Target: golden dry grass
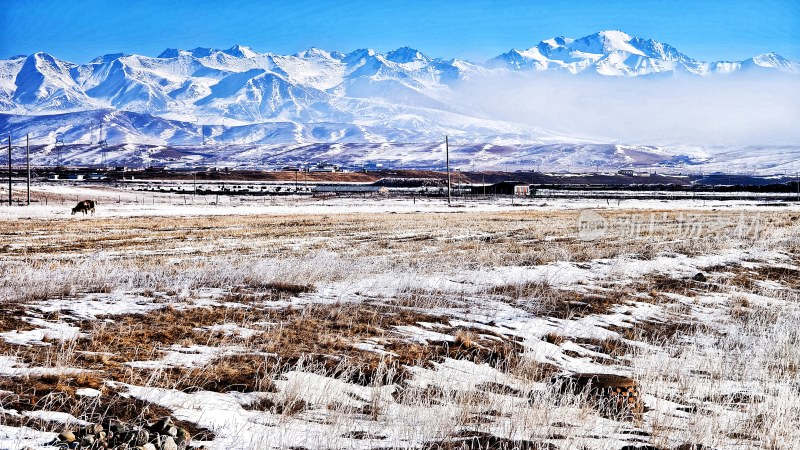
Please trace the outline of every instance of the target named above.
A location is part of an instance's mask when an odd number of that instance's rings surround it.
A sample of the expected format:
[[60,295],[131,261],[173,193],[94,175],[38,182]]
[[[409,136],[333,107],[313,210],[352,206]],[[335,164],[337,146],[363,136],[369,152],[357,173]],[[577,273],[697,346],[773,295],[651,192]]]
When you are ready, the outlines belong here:
[[[649,259],[660,254],[706,255],[732,248],[775,246],[797,258],[796,249],[779,233],[792,225],[791,213],[775,212],[766,223],[770,239],[742,239],[734,242],[723,233],[712,236],[684,236],[681,229],[686,211],[655,211],[656,224],[647,237],[633,236],[588,242],[577,239],[576,212],[513,211],[496,213],[410,214],[362,214],[95,219],[91,221],[55,220],[1,221],[0,231],[5,241],[0,250],[0,332],[33,328],[24,318],[37,314],[50,321],[70,316],[70,311],[59,311],[47,316],[31,311],[26,305],[51,299],[80,297],[86,293],[133,293],[163,307],[143,314],[125,314],[80,321],[68,319],[87,336],[70,342],[28,347],[0,342],[0,351],[34,366],[83,368],[93,372],[7,379],[0,386],[12,393],[0,400],[3,407],[22,411],[45,408],[80,415],[89,403],[75,400],[77,388],[107,389],[106,380],[185,390],[272,392],[274,379],[301,362],[312,365],[321,373],[365,386],[397,384],[396,401],[411,403],[422,397],[444,403],[453,401],[454,392],[419,392],[405,384],[408,366],[425,366],[449,358],[485,363],[526,381],[546,381],[560,368],[526,358],[524,346],[510,335],[451,324],[446,310],[469,310],[472,296],[489,297],[531,315],[564,320],[604,314],[631,302],[669,303],[669,292],[691,296],[735,288],[758,291],[758,281],[774,281],[796,290],[798,273],[792,269],[732,266],[704,268],[713,275],[708,283],[662,275],[648,275],[627,286],[607,285],[568,289],[545,282],[510,282],[467,294],[401,283],[391,296],[359,287],[360,302],[293,304],[293,300],[336,282],[348,286],[364,278],[388,273],[400,278],[435,272],[449,274],[461,271],[565,262],[579,263],[605,258]],[[569,340],[587,349],[610,356],[610,360],[592,359],[601,364],[618,364],[636,352],[631,341],[673,342],[698,332],[697,322],[644,320],[630,328],[609,326],[622,338],[576,339],[551,331],[542,338],[557,347]],[[135,368],[125,363],[159,359],[174,345],[245,348],[199,367]],[[429,323],[453,340],[412,342],[394,330],[397,326]],[[310,407],[301,399],[265,400],[250,407],[292,416]],[[730,316],[743,322],[768,313],[740,298],[731,303]],[[739,212],[693,211],[697,219],[736,224]],[[255,335],[246,338],[206,329],[222,323],[255,329]],[[458,442],[479,445],[493,442],[490,437],[469,435],[434,443],[448,449]],[[472,401],[479,403],[490,393],[515,393],[509,386],[483,384]],[[204,289],[218,289],[213,306],[187,307]],[[91,407],[132,416],[124,400],[117,406],[105,399]],[[367,340],[378,342],[388,355],[358,348],[352,345]],[[610,222],[621,221],[638,211],[603,212]],[[463,423],[478,423],[489,419],[466,415]],[[370,416],[380,415],[378,407],[360,412]]]

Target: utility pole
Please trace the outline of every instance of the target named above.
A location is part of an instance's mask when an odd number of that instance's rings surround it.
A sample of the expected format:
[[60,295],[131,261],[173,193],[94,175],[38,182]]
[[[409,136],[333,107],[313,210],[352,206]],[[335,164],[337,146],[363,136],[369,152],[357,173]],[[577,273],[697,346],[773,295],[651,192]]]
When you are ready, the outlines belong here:
[[12,177],[11,172],[12,168],[11,155],[11,136],[9,133],[8,140],[8,202],[9,208],[12,204]]
[[29,136],[29,134],[26,134],[26,158],[27,180],[27,205],[30,206],[30,182],[31,178],[30,159]]
[[[451,206],[451,178],[450,174],[449,155],[449,142],[447,134],[446,136],[446,159],[447,181],[448,206]],[[9,148],[10,150],[10,145]]]

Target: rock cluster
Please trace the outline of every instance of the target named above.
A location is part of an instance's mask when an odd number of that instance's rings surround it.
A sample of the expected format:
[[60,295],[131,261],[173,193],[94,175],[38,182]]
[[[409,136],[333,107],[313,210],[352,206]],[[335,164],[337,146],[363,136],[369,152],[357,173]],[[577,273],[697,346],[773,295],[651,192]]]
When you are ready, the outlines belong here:
[[187,429],[176,426],[168,416],[154,423],[138,426],[125,424],[115,420],[107,420],[99,424],[92,424],[72,430],[68,429],[59,434],[55,440],[48,445],[64,449],[104,449],[127,450],[184,450],[188,447],[191,437]]

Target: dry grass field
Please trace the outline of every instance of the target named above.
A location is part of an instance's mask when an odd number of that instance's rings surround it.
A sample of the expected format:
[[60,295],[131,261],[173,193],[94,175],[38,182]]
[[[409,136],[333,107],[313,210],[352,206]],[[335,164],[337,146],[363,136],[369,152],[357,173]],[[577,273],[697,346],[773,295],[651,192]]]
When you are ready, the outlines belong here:
[[[522,207],[519,211],[274,215],[25,219],[0,222],[0,448],[45,448],[63,429],[113,418],[128,423],[147,423],[168,415],[193,435],[190,445],[214,448],[377,449],[402,448],[449,449],[727,449],[800,447],[800,234],[795,210],[772,209],[746,215],[733,210],[603,210],[606,235],[585,241],[578,231],[578,211],[541,211]],[[604,385],[608,373],[627,379]]]

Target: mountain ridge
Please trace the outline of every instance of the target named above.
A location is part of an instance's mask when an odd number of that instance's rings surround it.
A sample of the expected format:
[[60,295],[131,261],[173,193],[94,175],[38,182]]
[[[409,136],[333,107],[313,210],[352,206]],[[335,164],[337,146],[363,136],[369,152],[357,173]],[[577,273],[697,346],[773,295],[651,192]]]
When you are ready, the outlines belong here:
[[[345,53],[313,47],[290,55],[261,53],[241,44],[225,49],[199,47],[189,50],[168,47],[156,57],[122,53],[102,55],[85,64],[75,64],[42,52],[0,61],[0,114],[41,119],[19,121],[30,134],[50,142],[56,138],[50,128],[58,121],[57,134],[85,141],[95,131],[78,113],[90,111],[112,111],[135,114],[132,119],[114,124],[117,142],[144,141],[169,145],[200,137],[203,127],[239,127],[239,142],[303,142],[316,139],[327,141],[342,136],[373,142],[428,139],[446,133],[456,138],[485,142],[609,142],[603,137],[566,134],[498,119],[466,102],[453,102],[454,89],[473,80],[502,80],[510,74],[537,75],[543,73],[571,76],[626,78],[666,76],[727,77],[750,73],[764,73],[794,76],[800,74],[800,64],[770,52],[741,61],[700,62],[665,43],[632,36],[619,30],[606,30],[575,39],[563,36],[543,40],[527,49],[513,49],[482,64],[455,58],[432,58],[407,45],[384,53],[366,47]],[[137,123],[157,124],[144,132],[136,128]],[[3,134],[11,131],[9,119],[0,129]],[[96,120],[104,123],[110,115],[103,113]],[[47,119],[46,115],[60,115],[57,121]]]
[[[30,114],[86,110],[104,107],[156,114],[181,110],[195,116],[218,115],[249,122],[268,120],[282,108],[274,108],[266,115],[229,115],[223,110],[195,111],[200,98],[178,96],[187,84],[196,86],[195,94],[211,95],[214,86],[230,75],[252,72],[256,69],[273,72],[296,88],[326,91],[331,95],[347,97],[349,85],[365,86],[364,78],[374,82],[393,80],[400,89],[400,100],[430,96],[432,91],[447,89],[454,84],[479,74],[484,75],[505,71],[560,72],[617,77],[631,77],[670,73],[686,73],[703,76],[758,70],[800,74],[800,64],[773,53],[766,53],[741,61],[704,62],[693,59],[668,44],[631,36],[619,30],[605,30],[576,39],[562,36],[544,40],[525,50],[513,49],[482,64],[458,59],[431,58],[414,48],[404,46],[384,54],[368,48],[342,53],[313,47],[293,55],[259,53],[248,47],[238,44],[224,50],[200,47],[189,50],[168,48],[156,57],[118,53],[100,56],[85,64],[75,64],[42,52],[26,56],[20,66],[18,57],[0,61],[0,79],[14,79],[14,84],[6,83],[0,91],[0,111]],[[379,91],[371,91],[368,96],[392,102],[395,98],[385,96]],[[293,99],[275,98],[275,102],[286,102],[291,109]],[[248,95],[236,95],[245,103]],[[97,88],[104,84],[118,89]],[[208,99],[200,104],[212,104]]]

